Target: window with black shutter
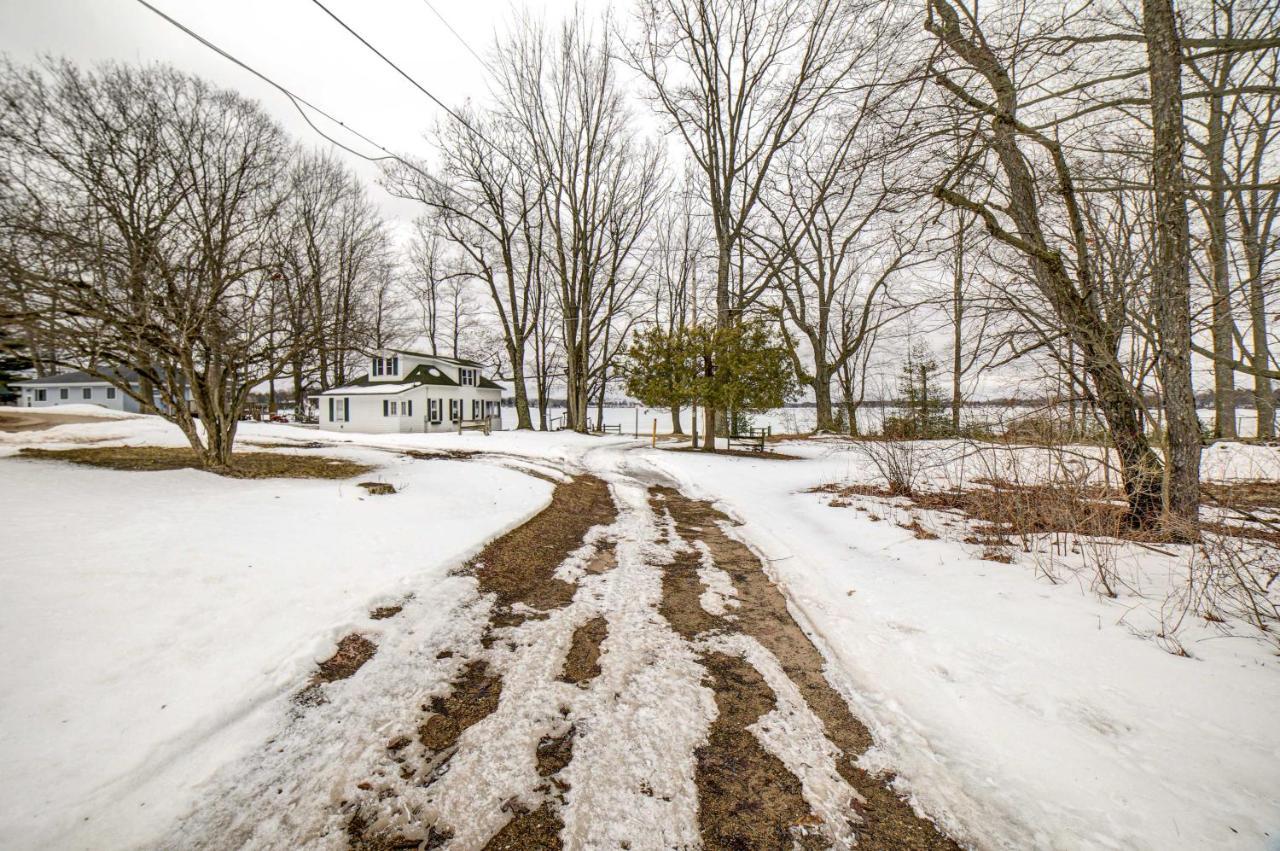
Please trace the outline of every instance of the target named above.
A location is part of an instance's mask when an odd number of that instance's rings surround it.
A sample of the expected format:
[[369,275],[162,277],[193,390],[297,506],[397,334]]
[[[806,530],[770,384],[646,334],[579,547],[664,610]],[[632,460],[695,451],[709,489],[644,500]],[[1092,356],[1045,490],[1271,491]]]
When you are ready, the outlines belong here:
[[328,407],[329,421],[333,422],[336,421],[335,414],[335,399],[331,397],[328,400]]

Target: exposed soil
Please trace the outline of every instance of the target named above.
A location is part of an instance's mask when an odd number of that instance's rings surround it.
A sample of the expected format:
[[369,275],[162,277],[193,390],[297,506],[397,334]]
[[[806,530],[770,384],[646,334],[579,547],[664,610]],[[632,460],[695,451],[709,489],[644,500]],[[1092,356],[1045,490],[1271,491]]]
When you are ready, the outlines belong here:
[[582,475],[569,482],[557,483],[549,506],[526,523],[488,545],[471,563],[471,570],[479,582],[481,591],[497,595],[493,626],[511,626],[524,621],[525,615],[512,611],[512,605],[521,604],[543,611],[562,607],[572,599],[575,586],[555,578],[554,573],[569,553],[578,548],[592,526],[611,524],[616,517],[616,508],[606,484],[594,476]]
[[785,597],[768,577],[759,558],[749,548],[726,533],[722,525],[732,522],[708,503],[689,498],[670,488],[655,489],[676,522],[677,531],[684,539],[699,539],[708,546],[716,566],[729,574],[741,601],[732,627],[750,635],[778,658],[786,674],[796,685],[824,726],[828,737],[846,756],[837,762],[836,769],[866,800],[858,809],[864,821],[858,831],[858,847],[893,849],[940,848],[954,849],[958,847],[930,822],[917,816],[908,804],[887,788],[894,778],[870,776],[853,762],[873,744],[867,727],[853,716],[845,700],[824,678],[825,659],[788,612]]
[[369,617],[374,620],[380,620],[392,618],[399,614],[403,609],[403,605],[394,605],[375,608],[370,613]]
[[[785,597],[770,580],[760,559],[727,531],[728,519],[708,505],[668,488],[649,489],[660,539],[672,528],[684,544],[656,556],[662,563],[626,563],[626,569],[660,569],[663,593],[655,611],[696,651],[717,708],[706,738],[691,754],[698,799],[698,829],[705,849],[811,849],[831,846],[828,827],[804,798],[802,782],[750,729],[779,702],[762,673],[742,656],[709,649],[705,639],[719,633],[744,632],[773,654],[825,729],[828,739],[843,753],[835,768],[865,802],[851,801],[847,816],[863,849],[957,848],[931,823],[919,817],[888,787],[893,777],[868,775],[853,763],[872,743],[870,734],[824,677],[825,659],[789,614]],[[393,735],[384,742],[390,772],[379,771],[358,787],[364,795],[343,804],[350,847],[373,850],[446,847],[466,814],[441,812],[439,825],[417,824],[395,786],[429,787],[446,776],[480,728],[463,742],[463,733],[494,713],[503,701],[520,701],[524,695],[507,692],[495,666],[499,651],[490,649],[462,660],[448,693],[425,702],[415,736]],[[510,628],[572,603],[578,586],[555,578],[556,570],[595,526],[611,524],[618,514],[609,487],[599,479],[584,475],[556,485],[550,506],[522,526],[489,544],[468,567],[482,591],[495,597],[489,623],[480,636],[483,649],[521,640]],[[501,805],[509,819],[483,846],[492,849],[560,849],[563,824],[561,812],[571,790],[563,777],[573,761],[575,737],[596,720],[566,695],[550,732],[536,743],[537,784]],[[586,689],[597,688],[604,656],[613,651],[608,617],[593,611],[576,624],[564,618],[569,647],[558,679]],[[729,576],[740,602],[732,618],[713,615],[702,608],[703,545],[712,562]],[[357,670],[363,638],[349,635],[339,653],[321,665],[316,678]],[[585,568],[591,582],[606,581],[621,557],[611,537],[605,537]],[[371,618],[392,617],[402,609],[397,605],[373,610]],[[436,658],[451,658],[455,650],[443,650]],[[588,693],[587,707],[599,696]]]
[[607,620],[603,617],[596,617],[586,622],[575,630],[560,679],[584,686],[600,674],[599,660],[601,652],[600,646],[607,635]]
[[85,415],[64,415],[43,413],[30,409],[0,411],[0,432],[20,432],[39,431],[62,425],[104,422],[114,419],[113,417]]
[[392,495],[397,492],[394,486],[389,483],[381,482],[360,482],[357,486],[363,489],[370,495]]
[[748,727],[776,706],[774,694],[757,670],[739,657],[709,652],[700,659],[708,672],[715,695],[718,714],[709,731],[708,742],[695,751],[696,769],[695,777],[699,796],[699,825],[704,848],[755,849],[827,848],[822,823],[811,811],[804,798],[800,782],[777,757],[766,751]]
[[487,663],[482,660],[476,660],[467,664],[454,681],[452,692],[446,696],[433,698],[423,709],[430,713],[418,730],[418,738],[427,749],[433,752],[443,751],[453,746],[464,731],[497,709],[502,690],[501,678],[489,670]]
[[556,807],[550,802],[545,802],[535,810],[528,810],[512,805],[515,815],[484,847],[488,851],[548,851],[563,848],[559,835],[563,825]]
[[[202,468],[197,455],[190,448],[140,447],[101,447],[58,450],[27,448],[21,450],[20,457],[60,461],[126,471],[153,471]],[[346,460],[319,456],[304,456],[265,452],[245,452],[232,455],[230,470],[224,474],[233,478],[299,478],[346,479],[372,471],[371,466]]]
[[295,701],[303,705],[317,705],[324,702],[322,684],[348,678],[355,674],[376,652],[377,646],[367,638],[356,633],[352,633],[343,637],[339,642],[337,651],[329,658],[319,663],[307,686],[295,696]]

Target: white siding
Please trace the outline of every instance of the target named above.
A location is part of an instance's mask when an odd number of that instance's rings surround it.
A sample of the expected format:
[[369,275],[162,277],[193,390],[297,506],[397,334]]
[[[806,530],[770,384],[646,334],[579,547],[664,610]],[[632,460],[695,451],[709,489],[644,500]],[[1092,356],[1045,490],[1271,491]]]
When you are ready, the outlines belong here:
[[[122,391],[103,383],[91,384],[58,384],[39,387],[20,387],[21,395],[18,404],[24,407],[48,407],[71,404],[94,404],[108,409],[132,412],[138,412],[139,408],[137,402]],[[39,391],[44,391],[45,400],[38,399]],[[115,398],[108,398],[110,389]],[[67,398],[62,398],[64,390]]]
[[[475,399],[500,405],[501,390],[491,388],[425,386],[393,395],[370,393],[345,395],[339,390],[331,391],[319,397],[319,425],[322,430],[377,434],[419,432],[445,432],[457,430],[458,424],[450,418],[449,399],[460,399],[463,404],[462,419],[471,420],[471,401]],[[383,401],[394,400],[398,405],[405,400],[413,400],[413,415],[384,416]],[[441,399],[441,421],[437,424],[429,421],[428,399]],[[337,408],[345,398],[349,407],[349,419],[343,420]],[[501,427],[500,411],[496,409],[491,419],[491,427],[496,430]],[[335,419],[329,419],[329,399],[334,399]]]

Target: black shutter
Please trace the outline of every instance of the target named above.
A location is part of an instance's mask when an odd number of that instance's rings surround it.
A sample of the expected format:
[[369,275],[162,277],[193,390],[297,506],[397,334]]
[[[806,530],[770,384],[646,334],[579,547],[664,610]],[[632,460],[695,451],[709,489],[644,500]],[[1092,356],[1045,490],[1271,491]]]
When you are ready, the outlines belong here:
[[344,420],[345,422],[349,422],[350,416],[349,402],[349,398],[345,398],[341,401],[343,402]]
[[336,421],[335,416],[335,401],[333,397],[328,398],[328,409],[329,421],[332,422]]

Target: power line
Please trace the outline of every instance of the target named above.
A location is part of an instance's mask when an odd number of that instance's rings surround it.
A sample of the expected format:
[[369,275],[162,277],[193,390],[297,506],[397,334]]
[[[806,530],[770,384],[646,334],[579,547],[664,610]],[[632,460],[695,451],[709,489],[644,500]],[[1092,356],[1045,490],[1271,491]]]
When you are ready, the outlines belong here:
[[489,67],[485,59],[475,50],[471,46],[440,12],[436,8],[430,0],[423,0],[424,3],[430,10],[464,47],[469,52],[475,57],[486,70],[492,71]]
[[505,157],[507,153],[459,114],[448,106],[414,78],[357,32],[319,0],[311,1],[355,38],[397,72],[453,118],[497,152]]
[[[284,94],[310,127],[322,137],[353,155],[370,162],[393,160],[402,164],[428,179],[441,185],[439,180],[416,165],[395,153],[308,100],[292,91],[160,10],[145,0],[135,0],[141,5],[188,36]],[[317,126],[305,110],[304,106],[384,153],[384,156],[371,156],[355,149],[333,137]]]

